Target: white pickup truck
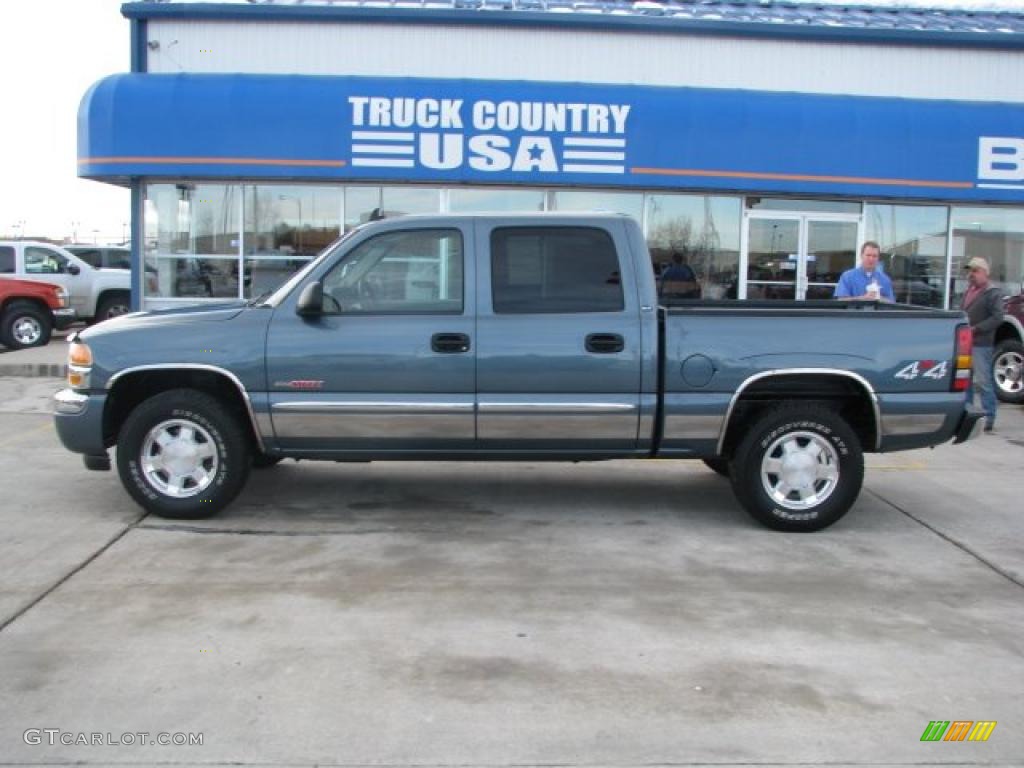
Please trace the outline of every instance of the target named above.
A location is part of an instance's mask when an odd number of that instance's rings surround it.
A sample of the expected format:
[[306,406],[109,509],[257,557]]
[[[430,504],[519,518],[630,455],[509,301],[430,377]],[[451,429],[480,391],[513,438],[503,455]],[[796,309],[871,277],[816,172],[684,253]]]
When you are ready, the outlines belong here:
[[[0,273],[0,278],[16,278],[60,285],[68,291],[71,304],[78,318],[90,322],[97,322],[126,313],[130,308],[130,271],[125,269],[97,269],[77,256],[58,246],[45,242],[19,241],[0,241],[0,253],[13,258],[13,271],[8,270]],[[6,266],[12,263],[9,257],[1,260]]]

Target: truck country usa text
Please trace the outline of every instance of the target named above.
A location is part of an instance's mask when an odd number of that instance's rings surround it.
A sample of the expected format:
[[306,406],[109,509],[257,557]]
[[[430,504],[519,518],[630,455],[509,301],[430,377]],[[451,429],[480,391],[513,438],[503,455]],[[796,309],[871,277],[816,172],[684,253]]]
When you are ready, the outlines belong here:
[[550,172],[623,174],[626,148],[625,129],[631,105],[552,102],[531,102],[478,100],[468,103],[461,99],[397,98],[354,96],[348,99],[352,112],[351,154],[353,167],[396,168],[422,167],[437,170],[455,170],[467,163],[471,169],[484,172]]

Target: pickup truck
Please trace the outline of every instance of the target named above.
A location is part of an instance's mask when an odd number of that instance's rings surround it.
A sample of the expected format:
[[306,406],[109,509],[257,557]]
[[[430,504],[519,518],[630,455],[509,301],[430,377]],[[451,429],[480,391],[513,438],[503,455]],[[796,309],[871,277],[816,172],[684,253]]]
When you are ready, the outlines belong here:
[[66,448],[82,454],[89,469],[110,469],[107,450],[116,444],[116,466],[127,492],[145,509],[168,518],[201,518],[222,509],[241,491],[251,466],[268,467],[283,458],[346,461],[393,460],[511,460],[700,459],[728,478],[741,505],[763,524],[786,531],[812,531],[831,525],[852,507],[862,485],[864,452],[894,451],[965,440],[977,431],[979,413],[965,405],[972,339],[963,313],[872,302],[753,302],[684,300],[677,306],[659,307],[652,265],[641,230],[629,217],[606,214],[404,216],[368,224],[348,233],[272,293],[249,302],[141,313],[112,320],[80,333],[69,347],[69,387],[56,395],[55,426]]
[[69,293],[71,305],[80,320],[97,322],[129,312],[131,275],[128,269],[98,269],[61,247],[45,242],[13,240],[0,242],[0,253],[14,258],[14,269],[8,275],[21,279],[52,283],[63,286]]
[[[54,328],[65,329],[75,320],[75,311],[70,307],[67,292],[62,286],[15,279],[0,280],[0,344],[14,350],[46,345],[49,341]],[[0,253],[0,267],[4,257]]]

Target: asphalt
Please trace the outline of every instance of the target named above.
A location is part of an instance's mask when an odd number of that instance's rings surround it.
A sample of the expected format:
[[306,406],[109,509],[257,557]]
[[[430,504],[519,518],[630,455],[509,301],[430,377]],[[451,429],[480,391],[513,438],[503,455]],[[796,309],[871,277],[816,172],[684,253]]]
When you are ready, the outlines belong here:
[[[997,432],[961,446],[869,457],[865,489],[849,516],[817,535],[784,535],[758,527],[737,507],[725,481],[694,462],[611,462],[594,465],[414,463],[343,465],[287,462],[255,474],[237,502],[217,518],[183,525],[144,515],[121,489],[115,473],[88,472],[57,441],[46,410],[57,379],[0,379],[0,765],[520,766],[1024,765],[1024,523],[1020,481],[1024,460],[1024,410],[1002,407]],[[997,721],[987,743],[920,742],[932,720]],[[25,743],[29,728],[123,741],[123,734],[149,733],[142,744],[55,745]],[[203,734],[202,746],[151,745],[158,732]]]

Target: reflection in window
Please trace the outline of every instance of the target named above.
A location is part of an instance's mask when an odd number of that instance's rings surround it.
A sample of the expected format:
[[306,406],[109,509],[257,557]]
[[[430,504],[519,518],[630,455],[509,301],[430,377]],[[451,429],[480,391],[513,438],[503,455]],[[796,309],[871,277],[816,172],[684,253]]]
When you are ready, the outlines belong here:
[[327,313],[372,314],[462,313],[463,307],[463,250],[461,233],[457,230],[415,230],[383,233],[360,244],[341,261],[323,280],[324,308]]
[[440,209],[440,189],[417,187],[345,187],[345,231],[379,218],[411,214],[438,213]]
[[[679,261],[695,271],[700,297],[713,299],[737,298],[739,275],[739,247],[741,202],[738,198],[692,195],[648,194],[647,213],[647,240],[653,262],[656,278],[660,280]],[[670,291],[665,300],[678,297]]]
[[865,204],[866,239],[879,242],[883,267],[892,280],[897,302],[936,307],[944,307],[945,295],[944,286],[946,271],[947,231],[947,208],[943,206],[912,206],[877,204]]
[[245,265],[245,297],[257,296],[279,285],[337,238],[340,232],[341,189],[337,187],[268,185],[264,186],[245,186],[245,230],[244,243]]
[[241,186],[183,183],[179,184],[155,184],[147,186],[145,206],[145,283],[147,298],[237,298],[240,294],[239,248],[240,244],[238,224]]
[[607,232],[594,228],[572,227],[510,227],[493,230],[491,241],[493,310],[497,313],[561,313],[622,311],[624,304],[618,260],[614,245]]
[[638,222],[642,222],[643,210],[643,194],[638,193],[599,192],[558,190],[551,193],[551,209],[558,211],[594,211],[618,213],[629,215]]
[[971,257],[979,256],[986,259],[990,266],[990,279],[1008,295],[1019,293],[1024,275],[1024,210],[1019,209],[988,207],[954,207],[952,211],[953,253],[951,279],[954,298],[950,306],[958,307],[962,296],[967,287],[966,273],[963,268]]
[[30,274],[63,274],[68,272],[68,261],[66,257],[54,250],[47,248],[32,246],[26,246],[24,253],[25,273]]
[[543,211],[545,207],[545,194],[543,190],[514,189],[480,189],[456,188],[449,191],[449,209],[453,212],[486,212]]

